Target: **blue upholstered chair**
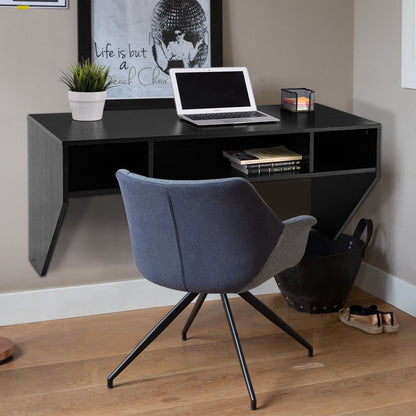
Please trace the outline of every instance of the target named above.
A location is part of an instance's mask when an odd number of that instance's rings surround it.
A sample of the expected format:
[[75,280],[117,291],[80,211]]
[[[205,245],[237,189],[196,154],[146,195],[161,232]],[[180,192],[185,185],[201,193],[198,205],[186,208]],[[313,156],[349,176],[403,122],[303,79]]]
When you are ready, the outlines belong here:
[[303,215],[284,221],[279,220],[248,181],[242,178],[189,181],[163,180],[144,177],[124,170],[119,170],[116,175],[119,182],[127,216],[134,257],[138,269],[146,279],[156,284],[187,293],[108,377],[108,387],[113,388],[113,379],[131,363],[194,299],[198,297],[182,333],[184,339],[207,294],[213,293],[220,294],[250,397],[252,410],[256,409],[256,399],[227,297],[227,293],[236,293],[270,320],[307,348],[311,357],[313,352],[312,346],[282,320],[270,309],[256,298],[249,291],[285,269],[297,264],[303,256],[310,228],[317,222],[312,216]]

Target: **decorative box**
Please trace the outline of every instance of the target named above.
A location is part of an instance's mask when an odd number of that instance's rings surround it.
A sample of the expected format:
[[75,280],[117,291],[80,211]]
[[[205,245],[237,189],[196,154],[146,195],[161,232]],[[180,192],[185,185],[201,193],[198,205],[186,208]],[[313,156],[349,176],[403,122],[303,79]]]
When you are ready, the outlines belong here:
[[295,112],[307,112],[314,111],[314,101],[315,91],[305,88],[282,88],[281,91],[281,104],[282,108],[288,111]]

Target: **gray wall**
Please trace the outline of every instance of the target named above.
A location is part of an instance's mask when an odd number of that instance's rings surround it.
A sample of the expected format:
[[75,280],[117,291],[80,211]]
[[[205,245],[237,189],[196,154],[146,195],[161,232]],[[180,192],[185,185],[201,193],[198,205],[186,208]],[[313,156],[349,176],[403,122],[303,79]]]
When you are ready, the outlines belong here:
[[416,90],[401,88],[401,1],[381,0],[355,0],[354,84],[354,112],[381,122],[383,127],[382,140],[382,175],[381,180],[356,217],[368,216],[374,219],[376,229],[371,248],[368,252],[368,263],[390,275],[416,286],[415,240],[416,220],[415,212],[416,200],[415,184],[416,172],[415,154],[416,150]]
[[[47,277],[39,278],[27,261],[28,222],[27,207],[27,113],[69,112],[64,84],[59,83],[59,71],[75,61],[77,56],[77,2],[70,0],[70,10],[28,10],[0,9],[0,37],[1,41],[0,84],[1,99],[0,104],[1,129],[0,148],[0,293],[111,281],[132,279],[137,277],[130,250],[128,234],[121,201],[118,195],[71,200],[64,224]],[[317,101],[347,111],[352,111],[354,9],[351,0],[223,0],[224,64],[247,66],[250,72],[257,101],[261,104],[280,102],[280,87],[302,86],[315,89]]]

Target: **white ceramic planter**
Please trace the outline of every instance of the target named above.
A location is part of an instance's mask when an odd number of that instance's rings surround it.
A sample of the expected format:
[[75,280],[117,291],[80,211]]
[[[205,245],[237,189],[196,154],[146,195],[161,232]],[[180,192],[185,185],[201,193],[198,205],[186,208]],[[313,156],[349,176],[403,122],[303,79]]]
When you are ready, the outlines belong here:
[[96,121],[102,119],[103,113],[106,97],[106,91],[92,92],[86,92],[68,91],[68,97],[73,119],[79,121]]

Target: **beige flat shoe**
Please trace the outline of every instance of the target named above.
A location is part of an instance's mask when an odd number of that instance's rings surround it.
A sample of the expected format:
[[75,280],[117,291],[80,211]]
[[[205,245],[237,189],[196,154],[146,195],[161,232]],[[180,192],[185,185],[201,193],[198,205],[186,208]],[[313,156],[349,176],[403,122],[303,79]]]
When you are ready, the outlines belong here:
[[393,312],[380,312],[381,314],[382,319],[383,331],[387,333],[397,333],[399,330],[399,324]]
[[399,324],[393,312],[388,312],[378,311],[377,307],[376,305],[372,305],[363,309],[369,313],[375,313],[377,312],[381,314],[382,325],[383,327],[383,332],[390,333],[397,333],[399,330]]
[[351,307],[344,308],[339,311],[339,318],[341,322],[348,326],[356,328],[369,334],[379,334],[383,332],[383,328],[381,314],[380,312],[368,309],[358,305],[352,305]]

